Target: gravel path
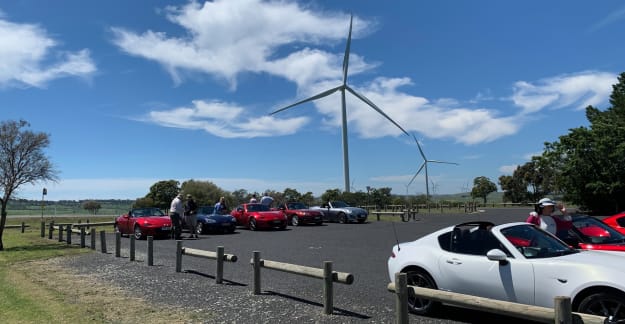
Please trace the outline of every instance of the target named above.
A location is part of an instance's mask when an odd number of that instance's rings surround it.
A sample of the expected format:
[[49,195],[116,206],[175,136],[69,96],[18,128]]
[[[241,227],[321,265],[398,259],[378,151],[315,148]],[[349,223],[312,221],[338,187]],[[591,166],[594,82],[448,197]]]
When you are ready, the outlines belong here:
[[[214,260],[183,256],[183,272],[175,273],[175,259],[176,243],[172,240],[154,240],[154,266],[147,266],[146,241],[136,241],[136,261],[129,261],[129,238],[122,238],[121,257],[114,257],[114,235],[107,234],[108,254],[96,252],[68,258],[66,265],[82,274],[89,274],[98,279],[121,287],[149,301],[187,308],[205,323],[395,323],[394,295],[385,289],[389,281],[386,266],[390,248],[397,241],[409,241],[447,225],[472,220],[489,220],[499,223],[524,220],[527,209],[494,209],[472,215],[463,214],[421,215],[419,220],[405,223],[375,222],[360,224],[325,224],[321,226],[290,227],[285,231],[251,231],[240,228],[233,235],[204,235],[199,239],[184,239],[183,246],[216,252],[217,246],[225,246],[225,253],[238,255],[237,263],[224,263],[224,284],[215,284],[216,264]],[[352,285],[334,284],[334,311],[332,315],[323,315],[322,280],[271,270],[263,269],[261,277],[261,295],[252,295],[253,273],[250,263],[253,251],[260,251],[263,259],[322,268],[323,261],[333,261],[333,270],[352,273],[355,279]],[[452,307],[445,307],[442,313],[433,318],[410,314],[410,323],[528,323],[521,320]]]

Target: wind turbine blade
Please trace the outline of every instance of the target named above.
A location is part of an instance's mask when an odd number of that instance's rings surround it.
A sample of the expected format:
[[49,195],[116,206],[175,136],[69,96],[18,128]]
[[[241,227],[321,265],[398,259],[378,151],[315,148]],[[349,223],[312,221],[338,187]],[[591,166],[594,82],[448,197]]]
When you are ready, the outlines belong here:
[[362,95],[357,93],[357,92],[346,85],[345,87],[348,91],[361,100],[367,104],[372,108],[391,122],[400,129],[404,133],[408,136],[410,136],[410,134],[396,122],[387,115],[383,111],[367,98],[366,97]]
[[420,153],[423,158],[423,159],[427,161],[427,159],[418,141],[414,135],[414,134],[412,135],[418,147]]
[[428,160],[428,162],[438,163],[447,164],[459,165],[458,163],[450,162],[435,160]]
[[352,31],[353,15],[351,15],[350,19],[350,23],[348,37],[345,50],[343,64],[343,85],[346,85],[347,81],[347,77],[348,69],[349,59],[351,40]]
[[337,91],[343,87],[342,85],[325,91],[311,97],[307,98],[285,107],[279,109],[269,114],[272,115],[285,110],[303,103],[316,100],[327,96]]
[[415,180],[417,176],[421,171],[424,167],[426,163],[425,161],[420,167],[416,173],[415,174],[410,181],[407,186],[411,186],[409,185]]

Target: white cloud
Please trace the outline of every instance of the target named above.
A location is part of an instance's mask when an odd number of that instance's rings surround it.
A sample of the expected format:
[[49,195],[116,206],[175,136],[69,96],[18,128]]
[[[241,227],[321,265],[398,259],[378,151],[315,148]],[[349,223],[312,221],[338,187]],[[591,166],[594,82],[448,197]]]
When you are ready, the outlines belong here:
[[[58,45],[55,40],[47,36],[46,31],[38,26],[30,24],[17,24],[4,20],[0,20],[0,86],[26,86],[43,87],[52,80],[67,76],[75,76],[84,77],[93,74],[96,70],[96,66],[91,60],[89,51],[85,49],[74,53],[68,52],[52,51]],[[51,56],[59,57],[56,61],[49,60]]]
[[620,20],[625,19],[625,7],[621,7],[621,8],[617,10],[612,12],[607,16],[594,24],[588,29],[588,32],[591,33],[595,32],[607,26]]
[[519,165],[505,165],[500,167],[499,167],[498,171],[499,171],[503,174],[508,175],[512,175],[518,166]]
[[524,81],[519,81],[515,83],[513,91],[512,100],[516,105],[522,108],[521,114],[530,114],[547,108],[556,109],[566,107],[572,107],[579,110],[585,108],[589,105],[595,106],[606,102],[612,90],[611,86],[617,82],[617,76],[613,73],[589,71],[574,74],[558,76],[544,79],[531,83]]

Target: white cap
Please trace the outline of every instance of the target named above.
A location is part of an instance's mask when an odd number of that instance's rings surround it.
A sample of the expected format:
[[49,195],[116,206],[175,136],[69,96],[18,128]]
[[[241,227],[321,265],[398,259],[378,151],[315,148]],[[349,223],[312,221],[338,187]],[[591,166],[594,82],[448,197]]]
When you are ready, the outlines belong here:
[[539,200],[538,204],[540,207],[549,206],[554,206],[556,203],[552,200],[549,198],[543,198]]

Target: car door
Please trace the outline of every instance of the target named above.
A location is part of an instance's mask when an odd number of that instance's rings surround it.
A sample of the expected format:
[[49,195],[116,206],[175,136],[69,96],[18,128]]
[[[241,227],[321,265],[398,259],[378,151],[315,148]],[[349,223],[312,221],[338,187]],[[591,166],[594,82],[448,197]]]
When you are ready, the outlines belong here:
[[489,260],[485,253],[496,248],[506,252],[505,247],[488,231],[482,239],[481,243],[476,246],[475,242],[459,240],[455,243],[462,246],[448,251],[443,251],[438,263],[441,275],[440,289],[470,295],[526,304],[534,304],[534,273],[532,264],[524,259],[515,259],[508,254],[507,261],[497,261]]

